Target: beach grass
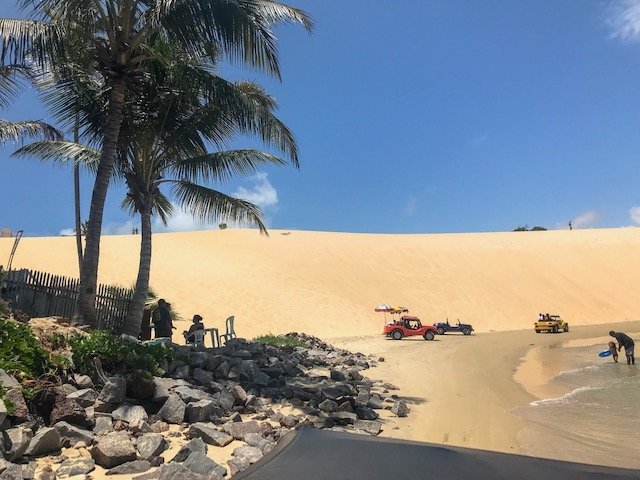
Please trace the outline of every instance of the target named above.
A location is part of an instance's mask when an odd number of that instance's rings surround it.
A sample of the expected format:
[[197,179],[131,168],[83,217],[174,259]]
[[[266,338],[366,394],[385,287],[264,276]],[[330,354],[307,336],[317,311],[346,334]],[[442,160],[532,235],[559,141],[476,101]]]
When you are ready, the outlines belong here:
[[306,343],[302,340],[298,338],[294,337],[290,337],[282,335],[276,335],[269,333],[254,338],[253,341],[277,347],[307,347]]

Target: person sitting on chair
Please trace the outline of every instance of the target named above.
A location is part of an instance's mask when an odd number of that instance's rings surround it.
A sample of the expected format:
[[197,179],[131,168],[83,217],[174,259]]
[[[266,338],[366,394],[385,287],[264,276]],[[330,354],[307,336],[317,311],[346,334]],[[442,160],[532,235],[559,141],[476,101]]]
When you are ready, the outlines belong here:
[[205,329],[204,325],[202,322],[202,317],[196,313],[193,318],[192,322],[193,322],[188,331],[183,332],[187,343],[194,343],[195,339],[194,332]]

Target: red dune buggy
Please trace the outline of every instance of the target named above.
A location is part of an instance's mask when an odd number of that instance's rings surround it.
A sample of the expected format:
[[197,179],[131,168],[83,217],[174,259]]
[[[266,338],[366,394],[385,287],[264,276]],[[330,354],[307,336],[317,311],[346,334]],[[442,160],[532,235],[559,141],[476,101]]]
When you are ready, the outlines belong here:
[[420,320],[414,316],[405,315],[390,323],[385,324],[384,327],[383,334],[396,340],[400,340],[404,337],[421,336],[426,340],[430,341],[434,339],[436,332],[436,327],[431,325],[422,325]]

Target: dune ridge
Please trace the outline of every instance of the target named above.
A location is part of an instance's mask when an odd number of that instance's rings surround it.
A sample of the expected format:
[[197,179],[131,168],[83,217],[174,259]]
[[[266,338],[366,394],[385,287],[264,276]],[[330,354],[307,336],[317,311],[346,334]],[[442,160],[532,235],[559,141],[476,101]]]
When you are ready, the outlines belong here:
[[[155,234],[151,286],[170,301],[186,321],[195,313],[203,314],[206,324],[223,327],[226,316],[236,314],[239,334],[249,337],[268,332],[302,331],[327,338],[379,333],[385,317],[372,309],[380,302],[406,305],[426,323],[459,318],[474,324],[477,331],[528,329],[540,311],[558,313],[576,326],[640,318],[637,288],[640,283],[640,229],[636,228],[562,231],[449,234],[363,234],[272,230],[267,238],[256,231],[241,229]],[[73,237],[24,237],[14,258],[14,267],[24,267],[73,276],[77,271]],[[139,235],[104,236],[99,281],[124,285],[134,284],[138,260]],[[0,258],[7,259],[14,239],[1,238]]]

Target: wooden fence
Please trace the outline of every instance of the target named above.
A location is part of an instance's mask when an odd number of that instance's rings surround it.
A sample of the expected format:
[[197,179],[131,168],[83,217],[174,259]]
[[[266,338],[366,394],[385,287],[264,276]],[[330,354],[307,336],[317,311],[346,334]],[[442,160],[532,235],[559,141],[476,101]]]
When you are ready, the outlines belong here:
[[[79,279],[54,275],[44,272],[22,269],[3,272],[2,281],[2,298],[10,303],[12,307],[32,317],[58,316],[71,319],[73,315],[78,294]],[[96,298],[96,309],[98,328],[105,329],[120,333],[129,308],[133,293],[130,289],[114,286],[100,284],[98,288]]]

